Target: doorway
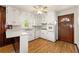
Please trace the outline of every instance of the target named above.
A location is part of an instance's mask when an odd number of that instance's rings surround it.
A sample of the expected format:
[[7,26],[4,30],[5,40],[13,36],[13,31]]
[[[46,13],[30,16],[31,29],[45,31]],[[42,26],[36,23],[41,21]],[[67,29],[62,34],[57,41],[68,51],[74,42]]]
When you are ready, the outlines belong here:
[[74,14],[68,14],[66,15],[58,16],[58,40],[64,41],[72,43],[74,43]]

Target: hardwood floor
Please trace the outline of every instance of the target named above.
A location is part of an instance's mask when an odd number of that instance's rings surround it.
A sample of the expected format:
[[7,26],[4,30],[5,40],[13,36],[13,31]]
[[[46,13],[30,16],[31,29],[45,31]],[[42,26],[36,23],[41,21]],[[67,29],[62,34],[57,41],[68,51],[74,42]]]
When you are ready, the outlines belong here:
[[12,44],[2,47],[0,47],[0,53],[15,53],[15,51]]
[[40,38],[29,42],[28,51],[30,53],[78,53],[78,51],[76,45],[62,41],[59,41],[53,42],[43,39]]
[[19,53],[20,47],[19,48],[19,44],[20,46],[19,41],[18,41],[13,44],[9,44],[2,47],[0,47],[0,53]]

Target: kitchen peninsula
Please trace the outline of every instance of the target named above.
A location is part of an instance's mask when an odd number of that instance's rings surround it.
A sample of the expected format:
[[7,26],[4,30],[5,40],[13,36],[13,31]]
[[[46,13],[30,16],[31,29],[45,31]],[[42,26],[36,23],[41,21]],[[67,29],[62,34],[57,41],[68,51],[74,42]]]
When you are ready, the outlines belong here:
[[[19,43],[20,43],[19,46],[20,47],[19,50],[20,50],[20,53],[28,52],[28,31],[25,32],[22,30],[9,29],[6,31],[6,38],[14,38],[15,40],[18,40],[19,39]],[[16,48],[16,45],[15,45],[15,48]],[[16,44],[16,43],[15,43]],[[17,49],[16,50],[17,50]]]

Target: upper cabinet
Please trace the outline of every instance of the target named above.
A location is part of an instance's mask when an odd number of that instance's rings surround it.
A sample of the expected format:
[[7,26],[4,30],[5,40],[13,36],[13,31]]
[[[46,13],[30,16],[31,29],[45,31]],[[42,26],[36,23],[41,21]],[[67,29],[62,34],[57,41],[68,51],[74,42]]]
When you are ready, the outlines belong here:
[[19,25],[20,23],[19,19],[20,15],[20,11],[16,8],[15,8],[8,6],[7,5],[6,12],[6,24],[11,25]]
[[32,25],[35,25],[35,22],[33,16],[30,12],[25,11],[21,9],[17,8],[13,6],[7,6],[6,11],[6,25],[19,25],[23,28],[32,28]]

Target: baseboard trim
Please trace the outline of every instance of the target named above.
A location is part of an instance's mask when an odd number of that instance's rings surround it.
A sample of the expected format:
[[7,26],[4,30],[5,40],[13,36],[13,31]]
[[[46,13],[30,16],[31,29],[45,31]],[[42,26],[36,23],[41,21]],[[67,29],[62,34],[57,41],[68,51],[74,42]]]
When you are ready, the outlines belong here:
[[[54,42],[41,37],[39,37],[35,39],[28,42],[36,41],[34,40],[41,39],[46,40],[50,42]],[[57,40],[56,39],[56,41],[57,41]]]
[[40,37],[39,37],[37,38],[36,38],[28,42],[31,42],[37,39],[44,39]]

